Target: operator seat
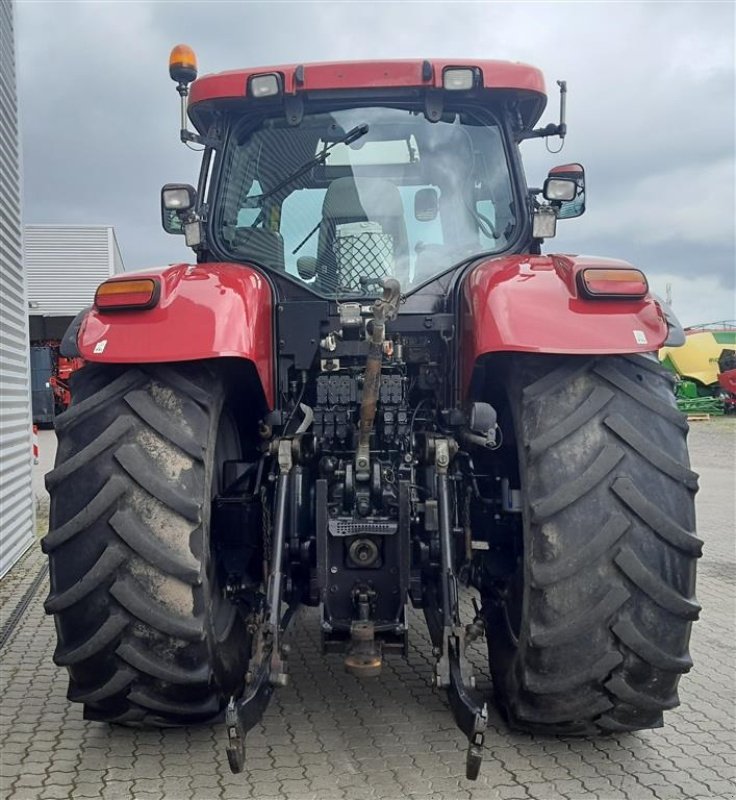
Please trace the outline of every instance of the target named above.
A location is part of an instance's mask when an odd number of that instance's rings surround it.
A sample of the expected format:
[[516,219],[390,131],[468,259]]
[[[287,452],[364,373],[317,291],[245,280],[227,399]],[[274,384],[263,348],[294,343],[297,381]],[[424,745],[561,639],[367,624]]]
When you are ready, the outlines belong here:
[[343,177],[334,180],[327,189],[323,204],[317,251],[317,281],[325,291],[342,291],[364,293],[378,286],[381,278],[391,274],[405,284],[409,274],[409,247],[402,200],[398,188],[391,181],[380,178],[366,178]]
[[284,242],[280,233],[269,229],[248,227],[235,227],[229,237],[231,247],[246,260],[252,259],[257,263],[275,270],[284,271],[285,267]]

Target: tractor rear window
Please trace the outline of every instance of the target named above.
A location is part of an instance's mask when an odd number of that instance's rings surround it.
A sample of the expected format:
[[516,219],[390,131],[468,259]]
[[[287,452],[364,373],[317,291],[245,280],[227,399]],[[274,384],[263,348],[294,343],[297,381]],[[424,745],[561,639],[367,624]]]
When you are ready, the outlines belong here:
[[474,255],[504,251],[516,232],[517,222],[508,164],[502,136],[493,120],[463,113],[446,113],[440,122],[431,123],[421,114],[395,108],[374,107],[345,109],[305,116],[299,126],[289,126],[284,120],[267,119],[254,129],[232,131],[225,153],[214,219],[217,242],[232,260],[249,261],[286,274],[325,297],[374,296],[383,276],[397,277],[406,292]]

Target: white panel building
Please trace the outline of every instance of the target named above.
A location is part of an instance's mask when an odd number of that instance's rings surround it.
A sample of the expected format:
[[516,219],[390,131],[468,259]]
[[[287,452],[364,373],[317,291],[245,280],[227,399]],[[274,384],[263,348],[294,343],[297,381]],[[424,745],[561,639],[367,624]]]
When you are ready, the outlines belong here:
[[74,316],[85,307],[91,306],[97,286],[112,275],[124,271],[124,266],[113,227],[102,225],[34,225],[24,226],[24,257],[28,292],[29,314],[34,317],[59,316]]
[[22,264],[19,143],[14,40],[14,9],[11,0],[0,0],[0,577],[4,575],[34,541],[34,509],[31,467],[31,432],[29,344],[26,297]]

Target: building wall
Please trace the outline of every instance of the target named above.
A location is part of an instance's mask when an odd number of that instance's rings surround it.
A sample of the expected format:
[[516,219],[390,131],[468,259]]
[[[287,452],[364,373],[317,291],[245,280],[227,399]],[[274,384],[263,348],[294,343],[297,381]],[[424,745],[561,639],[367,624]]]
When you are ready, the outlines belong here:
[[26,294],[22,262],[19,145],[14,37],[14,9],[12,0],[0,0],[0,576],[4,575],[34,541],[34,506],[31,469],[31,433],[29,347]]
[[32,315],[58,315],[73,316],[92,303],[97,286],[111,275],[125,270],[112,226],[96,225],[26,225],[24,231],[24,256],[28,290],[29,310]]

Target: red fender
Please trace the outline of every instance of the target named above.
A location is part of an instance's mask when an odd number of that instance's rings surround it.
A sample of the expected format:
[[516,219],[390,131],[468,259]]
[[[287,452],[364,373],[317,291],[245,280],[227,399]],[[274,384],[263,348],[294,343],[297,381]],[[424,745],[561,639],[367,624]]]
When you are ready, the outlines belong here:
[[617,299],[613,300],[588,299],[579,295],[576,279],[577,273],[584,268],[594,267],[631,269],[631,265],[623,261],[585,256],[555,255],[515,255],[487,260],[474,268],[464,281],[461,360],[463,386],[467,390],[477,358],[487,353],[507,351],[567,354],[602,354],[652,352],[661,347],[668,336],[668,326],[659,304],[649,295],[640,300]]
[[160,282],[160,294],[155,307],[146,310],[102,311],[92,308],[81,325],[77,340],[80,354],[86,361],[102,363],[149,363],[197,360],[215,357],[235,357],[250,360],[255,365],[269,408],[274,407],[274,361],[272,323],[272,289],[262,275],[252,268],[228,263],[176,264],[164,268],[134,273],[136,278],[154,277]]

